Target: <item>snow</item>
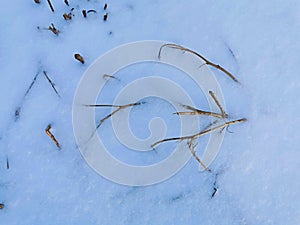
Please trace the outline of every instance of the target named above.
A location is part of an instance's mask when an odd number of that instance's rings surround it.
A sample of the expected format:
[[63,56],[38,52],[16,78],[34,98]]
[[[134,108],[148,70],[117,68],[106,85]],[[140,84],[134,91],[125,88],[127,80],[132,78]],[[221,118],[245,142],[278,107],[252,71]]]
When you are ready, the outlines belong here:
[[[297,175],[300,168],[300,156],[298,140],[300,133],[298,127],[300,123],[298,99],[300,82],[298,77],[300,49],[299,16],[300,1],[217,1],[132,1],[108,1],[108,19],[105,23],[102,18],[105,13],[103,9],[104,1],[69,1],[69,8],[60,0],[51,0],[56,11],[52,14],[46,0],[37,5],[32,1],[3,1],[0,10],[1,19],[0,64],[1,77],[0,144],[0,202],[6,205],[0,212],[0,225],[17,224],[294,224],[300,224],[300,180]],[[84,72],[96,58],[118,45],[141,40],[162,40],[181,44],[199,52],[212,61],[222,65],[238,77],[242,85],[237,85],[217,70],[212,69],[218,79],[225,97],[227,111],[234,118],[246,117],[248,122],[230,127],[226,135],[219,154],[211,166],[213,173],[199,172],[197,161],[193,159],[177,174],[165,182],[146,187],[127,187],[110,182],[93,171],[81,156],[76,146],[72,125],[72,108],[73,98],[79,81]],[[152,99],[154,107],[151,112],[148,106],[133,109],[132,116],[150,112],[141,122],[147,129],[135,131],[143,137],[148,135],[147,121],[156,116],[172,112],[172,108],[165,103]],[[150,153],[146,159],[132,153],[126,154],[114,149],[112,154],[119,155],[121,160],[138,163],[152,163],[166,157],[166,152],[157,155]],[[62,150],[58,150],[52,141],[45,133],[45,129],[50,122],[53,132],[62,145]],[[57,96],[43,74],[44,69],[54,83],[61,97]],[[62,32],[57,36],[43,28],[47,28],[52,22]],[[73,7],[75,16],[70,21],[65,21],[62,15]],[[82,9],[97,9],[97,14],[90,13],[85,19],[81,13]],[[80,53],[87,62],[83,65],[74,59],[74,53]],[[169,127],[177,129],[173,118],[163,117]],[[37,79],[28,94],[23,96],[37,73]],[[15,120],[15,110],[21,106],[19,119]],[[207,109],[206,104],[198,99],[197,104]],[[214,187],[218,188],[216,195],[211,199]],[[157,72],[166,70],[158,67],[151,70]],[[102,116],[108,113],[107,109],[98,113]],[[129,76],[128,80],[123,80],[124,84],[135,78]],[[6,169],[6,157],[11,167]],[[143,71],[143,67],[137,67],[135,71]],[[174,147],[174,142],[163,147]],[[110,92],[107,87],[108,102]],[[201,139],[200,143],[205,143],[206,139]],[[114,139],[107,139],[109,144]],[[112,89],[111,94],[118,93]]]

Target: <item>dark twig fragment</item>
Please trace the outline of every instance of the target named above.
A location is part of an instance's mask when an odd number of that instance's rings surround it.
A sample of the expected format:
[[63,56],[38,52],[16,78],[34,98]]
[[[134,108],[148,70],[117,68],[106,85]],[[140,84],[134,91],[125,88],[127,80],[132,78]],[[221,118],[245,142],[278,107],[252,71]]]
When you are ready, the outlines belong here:
[[115,76],[107,74],[104,74],[103,77],[105,79],[114,79],[120,81],[120,79],[115,77]]
[[82,13],[85,19],[87,17],[87,13],[86,10],[82,10]]
[[46,134],[52,139],[56,146],[60,149],[61,148],[59,143],[55,137],[51,132],[50,130],[51,128],[51,124],[49,124],[45,130]]
[[6,159],[6,165],[7,171],[10,167],[9,161],[7,156]]
[[103,20],[106,21],[107,21],[108,17],[108,13],[107,13],[103,16]]
[[52,12],[54,12],[54,9],[52,4],[50,0],[47,0],[48,3]]
[[40,0],[35,0],[33,1],[37,4],[40,4]]
[[107,2],[106,4],[105,2],[103,9],[106,10],[108,6]]
[[68,0],[64,0],[64,2],[68,7],[69,5],[69,4]]
[[75,55],[74,53],[74,58],[79,61],[83,64],[85,63],[84,59],[80,54],[76,53]]
[[5,206],[3,203],[0,203],[0,210],[2,210]]

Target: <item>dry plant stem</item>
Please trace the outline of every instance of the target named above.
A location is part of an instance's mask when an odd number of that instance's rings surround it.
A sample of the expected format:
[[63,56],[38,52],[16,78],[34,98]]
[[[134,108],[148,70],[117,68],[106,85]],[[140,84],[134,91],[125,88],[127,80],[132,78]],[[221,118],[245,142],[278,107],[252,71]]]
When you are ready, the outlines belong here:
[[108,5],[106,2],[103,8],[105,11],[107,9]]
[[46,72],[47,71],[43,71],[43,73],[46,78],[51,85],[53,89],[57,95],[59,98],[60,96],[58,92],[55,87],[55,85],[49,77]]
[[40,0],[34,0],[35,3],[40,4]]
[[190,52],[191,53],[202,59],[205,63],[206,64],[216,68],[217,69],[223,72],[233,80],[233,81],[238,82],[239,82],[229,71],[219,65],[212,62],[208,60],[204,57],[198,53],[192,50],[176,44],[165,44],[161,46],[159,50],[158,57],[160,60],[161,56],[161,52],[164,47],[168,47],[181,50],[184,51]]
[[52,12],[54,12],[54,9],[50,0],[47,0],[48,3]]
[[195,151],[196,144],[192,143],[194,142],[194,139],[190,139],[192,140],[188,141],[188,145],[191,152],[193,156],[200,164],[206,171],[211,172],[211,171],[201,160],[197,155]]
[[119,81],[119,79],[114,76],[108,74],[104,74],[103,77],[105,79],[114,79]]
[[6,206],[2,203],[0,203],[0,210],[4,208]]
[[69,5],[69,4],[68,0],[64,0],[64,2],[68,7]]
[[204,111],[202,110],[197,109],[190,106],[185,105],[181,105],[185,108],[189,110],[192,110],[192,112],[177,112],[174,114],[181,115],[204,115],[220,118],[224,118],[223,115],[217,113]]
[[49,124],[45,130],[46,134],[51,138],[59,149],[61,148],[59,143],[55,137],[51,132],[50,130],[51,128],[51,124]]
[[72,13],[66,14],[68,13],[64,13],[63,16],[65,20],[71,20],[72,18]]
[[101,126],[103,122],[108,119],[115,114],[121,110],[126,108],[139,105],[145,103],[143,102],[139,102],[135,103],[132,103],[124,105],[118,105],[102,104],[95,104],[85,105],[83,106],[92,107],[113,107],[118,109],[114,110],[114,111],[103,118],[102,118],[96,128],[97,129]]
[[200,132],[193,135],[184,136],[171,138],[168,138],[160,140],[151,145],[152,149],[155,146],[164,142],[171,141],[176,141],[178,140],[183,141],[181,140],[195,139],[199,138],[199,137],[212,132],[216,130],[224,128],[237,123],[246,122],[247,120],[246,118],[242,118],[242,119],[235,120],[226,122],[222,124],[212,128],[210,128]]
[[103,16],[103,20],[106,21],[107,21],[108,15],[108,13],[107,13]]
[[213,91],[210,90],[209,93],[213,99],[220,110],[222,115],[222,118],[227,118],[228,116],[225,112],[216,96]]
[[85,19],[87,16],[86,10],[82,10],[82,13]]

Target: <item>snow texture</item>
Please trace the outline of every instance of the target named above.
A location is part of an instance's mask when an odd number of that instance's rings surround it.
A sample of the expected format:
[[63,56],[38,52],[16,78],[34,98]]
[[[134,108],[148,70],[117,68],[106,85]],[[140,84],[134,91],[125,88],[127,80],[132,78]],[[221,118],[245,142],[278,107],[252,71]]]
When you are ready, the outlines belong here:
[[[284,224],[291,225],[300,224],[300,186],[299,171],[300,167],[299,130],[300,120],[299,109],[300,7],[300,2],[296,0],[231,1],[141,0],[108,1],[107,11],[103,9],[104,1],[69,0],[69,7],[61,0],[51,0],[56,12],[52,13],[46,0],[40,2],[20,1],[3,1],[0,8],[0,37],[0,96],[1,100],[0,121],[0,200],[5,206],[0,212],[0,225],[25,224],[188,224]],[[76,146],[72,128],[72,102],[77,85],[86,68],[98,57],[114,47],[128,42],[154,39],[163,40],[180,44],[197,51],[233,72],[242,84],[237,85],[217,70],[213,70],[218,78],[226,100],[226,108],[232,117],[246,117],[249,122],[230,127],[231,133],[227,132],[219,155],[211,166],[213,173],[199,172],[197,161],[193,159],[177,174],[169,180],[153,186],[136,188],[118,185],[101,177],[90,168],[81,156]],[[169,104],[152,99],[154,107],[150,115],[172,113]],[[166,151],[161,150],[162,154],[152,154],[147,159],[136,158],[135,162],[152,163],[167,156]],[[44,131],[49,123],[62,147],[59,151]],[[116,84],[111,80],[106,93],[108,104]],[[145,106],[133,110],[133,115],[143,115],[150,109]],[[120,159],[131,162],[132,156],[116,151],[111,154],[120,154]],[[83,65],[74,59],[75,52],[81,54],[87,62]],[[61,31],[58,36],[45,29],[52,24]],[[54,83],[59,96],[54,91],[43,73],[44,70]],[[73,20],[65,21],[62,15],[70,12],[73,7]],[[85,19],[81,13],[83,9],[95,9],[97,13],[90,12]],[[145,127],[151,118],[147,117],[140,123]],[[37,74],[36,79],[29,92],[24,95]],[[176,124],[173,117],[168,119],[170,124]],[[107,21],[103,21],[103,15],[108,12]],[[133,131],[148,136],[146,128],[146,134],[139,130]],[[102,116],[110,111],[99,111]],[[175,143],[163,146],[174,147]],[[214,188],[218,190],[213,198]],[[14,114],[18,108],[19,116]],[[7,170],[7,158],[10,165]]]

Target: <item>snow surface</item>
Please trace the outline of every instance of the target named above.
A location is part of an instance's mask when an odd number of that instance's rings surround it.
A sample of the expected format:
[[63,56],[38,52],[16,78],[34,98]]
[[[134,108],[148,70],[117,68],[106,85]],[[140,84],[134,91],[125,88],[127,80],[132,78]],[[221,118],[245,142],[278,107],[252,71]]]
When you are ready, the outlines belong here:
[[[3,1],[0,8],[1,21],[0,64],[1,77],[0,144],[0,202],[6,205],[0,212],[0,225],[17,224],[292,224],[300,224],[300,186],[299,171],[300,167],[299,136],[299,94],[300,82],[298,77],[300,52],[300,4],[299,0],[227,1],[189,1],[183,0],[153,1],[108,1],[108,21],[102,21],[104,1],[69,0],[70,8],[61,0],[52,0],[55,12],[50,11],[47,1],[42,0],[39,5],[31,1]],[[128,42],[151,39],[163,40],[180,44],[195,50],[232,71],[242,84],[236,85],[221,73],[214,70],[222,87],[227,110],[234,118],[247,117],[249,122],[230,127],[232,134],[227,132],[219,155],[211,166],[213,173],[199,173],[196,160],[191,160],[183,170],[165,182],[149,187],[126,187],[111,182],[96,174],[82,158],[76,146],[72,128],[72,101],[78,83],[85,70],[97,57],[114,47]],[[50,122],[53,126],[55,135],[62,145],[60,152],[45,133],[45,129]],[[154,108],[153,115],[172,111],[166,103],[157,102],[161,107]],[[55,84],[61,98],[57,96],[41,72],[46,71]],[[43,28],[47,28],[52,22],[62,32],[57,36]],[[65,21],[62,15],[73,7],[75,15],[71,21]],[[73,58],[74,53],[80,53],[86,60],[84,66]],[[82,9],[96,9],[98,14],[91,13],[84,19],[81,13]],[[39,74],[33,87],[24,99],[24,94],[37,73]],[[21,106],[19,119],[15,121],[15,110]],[[150,163],[158,159],[149,158],[143,162]],[[211,199],[215,187],[219,188],[217,194]],[[6,169],[6,157],[11,167]],[[126,159],[125,153],[121,158]]]

